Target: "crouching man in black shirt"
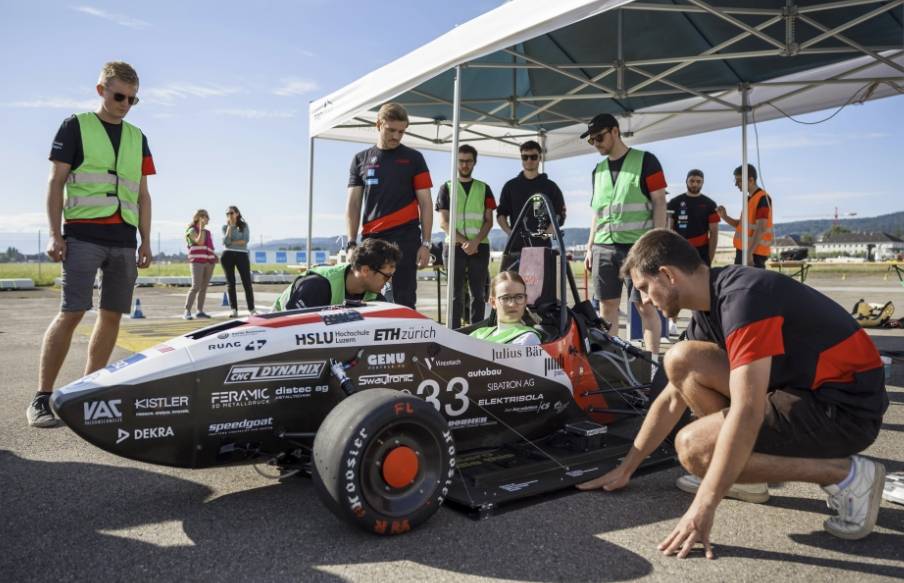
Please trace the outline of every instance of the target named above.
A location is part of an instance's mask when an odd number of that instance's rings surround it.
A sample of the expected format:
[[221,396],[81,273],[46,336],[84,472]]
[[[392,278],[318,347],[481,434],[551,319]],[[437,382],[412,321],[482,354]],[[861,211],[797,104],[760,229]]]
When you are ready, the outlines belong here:
[[580,487],[614,490],[625,486],[637,467],[672,430],[688,406],[697,419],[680,430],[674,442],[683,467],[701,479],[690,508],[658,548],[664,553],[686,557],[696,543],[703,543],[708,558],[713,558],[709,537],[718,504],[736,483],[801,481],[819,484],[828,495],[828,505],[836,514],[823,523],[829,533],[848,540],[868,536],[876,522],[886,471],[881,464],[857,455],[875,440],[888,405],[883,368],[877,349],[865,331],[834,301],[784,275],[744,266],[708,269],[692,246],[677,233],[660,228],[643,235],[631,249],[622,268],[643,296],[670,317],[683,308],[694,310],[687,341],[676,344],[664,357],[669,383],[654,402],[628,454],[616,469]]

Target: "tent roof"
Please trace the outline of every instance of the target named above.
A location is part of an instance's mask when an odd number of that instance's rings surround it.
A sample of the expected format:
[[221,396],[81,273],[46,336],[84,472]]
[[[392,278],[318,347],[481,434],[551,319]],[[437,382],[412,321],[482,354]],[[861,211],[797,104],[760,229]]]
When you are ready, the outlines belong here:
[[406,55],[310,105],[310,136],[359,142],[373,141],[375,110],[389,99],[404,104],[412,117],[405,143],[413,147],[447,150],[451,147],[452,94],[455,65],[462,65],[460,142],[472,142],[483,155],[518,156],[517,144],[544,134],[549,160],[588,153],[588,146],[577,138],[591,116],[604,111],[619,116],[626,141],[638,144],[740,125],[741,85],[749,85],[748,98],[755,121],[809,112],[904,93],[904,33],[901,1],[847,0],[837,1],[721,0],[717,7],[700,0],[556,0],[513,0],[458,27]]

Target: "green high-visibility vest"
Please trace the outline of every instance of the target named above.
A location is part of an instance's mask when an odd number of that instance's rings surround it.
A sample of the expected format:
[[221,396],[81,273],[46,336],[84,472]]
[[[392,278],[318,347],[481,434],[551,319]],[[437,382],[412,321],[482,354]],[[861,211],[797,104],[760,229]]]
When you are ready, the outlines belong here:
[[[486,184],[481,181],[474,179],[470,188],[470,192],[466,193],[461,182],[458,183],[456,230],[469,239],[477,235],[483,225],[485,212]],[[481,240],[481,244],[488,243],[488,235]],[[447,190],[451,190],[451,181],[446,181]],[[446,241],[450,240],[448,235]]]
[[[296,281],[308,277],[313,274],[326,278],[330,285],[331,292],[330,305],[339,305],[345,302],[346,295],[345,280],[347,271],[350,266],[350,263],[340,263],[330,266],[324,265],[318,266],[314,266],[304,275],[296,279]],[[287,305],[291,298],[292,292],[295,287],[295,281],[294,283],[285,289],[273,305],[273,311],[283,311],[287,309]],[[367,291],[363,297],[364,301],[372,301],[378,299],[378,294]]]
[[114,152],[109,136],[95,113],[77,113],[84,155],[84,161],[69,173],[65,187],[63,212],[65,219],[92,219],[112,216],[119,209],[124,222],[137,227],[139,222],[139,211],[138,202],[140,183],[142,176],[142,133],[138,128],[126,122],[122,121],[122,132],[118,152]]
[[593,179],[594,191],[591,205],[596,215],[596,230],[593,243],[600,244],[632,244],[653,227],[653,216],[651,200],[641,191],[643,152],[632,148],[628,150],[615,184],[613,184],[607,158],[598,164],[595,170]]
[[480,339],[496,343],[510,343],[522,335],[529,333],[535,334],[539,337],[537,331],[531,327],[521,324],[514,324],[501,329],[497,326],[480,328],[470,333],[470,336]]

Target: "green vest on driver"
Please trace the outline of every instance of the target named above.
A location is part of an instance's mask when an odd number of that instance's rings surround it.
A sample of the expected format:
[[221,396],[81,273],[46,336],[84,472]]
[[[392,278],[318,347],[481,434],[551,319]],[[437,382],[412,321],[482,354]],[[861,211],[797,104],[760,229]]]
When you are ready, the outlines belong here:
[[104,218],[114,215],[118,209],[124,221],[137,228],[139,221],[139,210],[138,203],[140,183],[142,176],[142,133],[138,128],[124,121],[118,152],[114,152],[109,136],[95,113],[81,113],[76,115],[79,125],[84,156],[84,161],[69,173],[65,186],[63,214],[66,220]]
[[[486,208],[486,184],[473,178],[469,193],[465,192],[461,182],[458,183],[456,212],[456,230],[469,239],[477,235],[483,225]],[[447,181],[446,188],[451,192],[451,181]],[[479,243],[484,244],[488,243],[488,235]],[[450,240],[447,234],[446,241]]]
[[521,324],[511,324],[503,328],[496,326],[483,327],[473,331],[468,335],[479,339],[486,340],[491,342],[508,344],[525,334],[531,333],[539,336],[536,330],[529,326]]
[[653,217],[651,200],[641,190],[643,151],[631,148],[627,153],[614,185],[609,170],[608,158],[598,163],[593,176],[593,195],[591,204],[596,216],[596,231],[594,237],[594,244],[632,244],[653,227]]
[[[339,305],[345,303],[346,293],[345,283],[347,271],[351,265],[350,263],[339,263],[335,265],[324,265],[314,266],[304,275],[300,278],[308,277],[313,274],[326,278],[330,285],[331,296],[330,305]],[[284,311],[291,297],[292,292],[295,286],[293,281],[293,284],[286,288],[277,299],[273,306],[273,311]],[[378,294],[367,291],[363,297],[364,301],[372,301],[378,298]]]

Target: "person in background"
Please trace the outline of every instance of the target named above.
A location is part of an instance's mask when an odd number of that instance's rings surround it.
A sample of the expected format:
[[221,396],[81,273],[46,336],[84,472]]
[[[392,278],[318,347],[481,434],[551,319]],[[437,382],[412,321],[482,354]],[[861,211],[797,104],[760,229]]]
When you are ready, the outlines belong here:
[[191,269],[192,286],[187,295],[183,319],[189,320],[193,319],[191,309],[197,297],[197,311],[194,317],[201,319],[211,318],[204,310],[207,291],[217,260],[211,234],[206,227],[209,222],[209,213],[204,209],[198,209],[194,214],[192,222],[186,230],[185,236],[188,249],[188,257]]
[[523,323],[523,319],[526,309],[527,300],[526,285],[523,279],[516,271],[502,271],[492,279],[490,290],[490,305],[496,311],[497,325],[480,328],[471,332],[470,336],[491,342],[521,345],[539,345],[541,341],[539,334],[535,329]]
[[238,307],[236,289],[235,270],[238,270],[244,290],[247,307],[251,315],[256,314],[250,268],[250,260],[248,250],[248,243],[250,239],[250,230],[239,209],[235,206],[229,206],[226,213],[227,223],[222,227],[224,250],[221,256],[221,263],[226,277],[229,302],[231,310],[230,317],[238,317]]
[[[717,211],[723,221],[735,228],[735,234],[733,242],[736,249],[735,265],[743,264],[764,269],[769,258],[773,236],[773,215],[771,198],[768,193],[757,185],[757,170],[752,164],[748,164],[748,214],[749,220],[747,261],[743,262],[742,251],[742,234],[740,218],[736,219],[729,216],[724,206],[718,206]],[[737,188],[742,191],[742,167],[738,166],[734,171],[734,180]]]

